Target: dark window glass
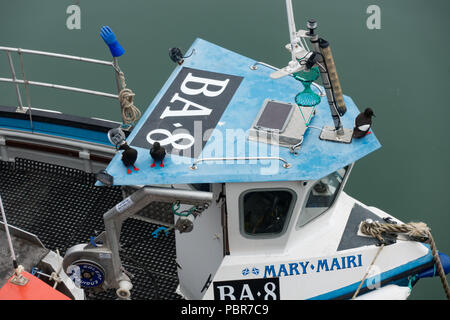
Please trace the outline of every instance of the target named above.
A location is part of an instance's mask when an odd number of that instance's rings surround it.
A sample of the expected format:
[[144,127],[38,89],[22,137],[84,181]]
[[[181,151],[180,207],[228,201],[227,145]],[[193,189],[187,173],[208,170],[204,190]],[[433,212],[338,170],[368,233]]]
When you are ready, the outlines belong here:
[[348,167],[345,167],[317,181],[311,189],[309,193],[307,201],[305,207],[301,213],[299,219],[298,226],[302,226],[323,213],[332,206],[338,193]]
[[245,233],[250,235],[273,234],[277,234],[283,231],[291,210],[293,199],[293,195],[291,192],[278,190],[274,191],[252,191],[245,194],[242,199],[241,207],[243,218],[243,229]]

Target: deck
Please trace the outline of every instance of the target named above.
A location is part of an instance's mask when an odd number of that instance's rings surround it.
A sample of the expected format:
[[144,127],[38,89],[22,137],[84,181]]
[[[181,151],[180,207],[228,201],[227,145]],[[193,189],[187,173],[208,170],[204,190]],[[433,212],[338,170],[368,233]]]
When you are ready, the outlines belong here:
[[[46,248],[54,251],[58,249],[63,256],[67,249],[76,244],[89,242],[90,236],[95,236],[104,230],[102,215],[122,200],[122,191],[120,187],[94,187],[95,176],[79,170],[20,158],[16,158],[15,162],[0,161],[0,191],[9,224],[37,235]],[[181,299],[175,292],[178,284],[174,233],[154,239],[151,233],[160,226],[135,219],[128,219],[124,224],[121,234],[122,246],[121,258],[124,266],[133,276],[132,299]],[[104,292],[87,294],[87,299],[117,299],[114,290]],[[18,257],[19,264],[22,258]]]

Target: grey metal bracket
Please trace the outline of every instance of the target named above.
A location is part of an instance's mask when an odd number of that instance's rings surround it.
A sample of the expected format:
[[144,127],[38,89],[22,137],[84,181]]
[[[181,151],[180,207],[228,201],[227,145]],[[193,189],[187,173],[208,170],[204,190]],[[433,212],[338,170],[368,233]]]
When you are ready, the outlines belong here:
[[341,128],[341,132],[337,131],[334,127],[326,126],[324,126],[319,137],[322,140],[344,143],[351,143],[352,141],[353,130],[351,129]]

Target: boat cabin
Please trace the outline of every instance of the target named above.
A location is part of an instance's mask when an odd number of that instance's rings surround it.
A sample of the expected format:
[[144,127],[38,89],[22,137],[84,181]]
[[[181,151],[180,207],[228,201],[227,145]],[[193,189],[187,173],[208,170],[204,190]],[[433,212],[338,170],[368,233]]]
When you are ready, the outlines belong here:
[[[225,266],[232,266],[236,276],[266,271],[258,268],[247,269],[249,262],[271,256],[281,256],[308,243],[318,235],[323,236],[319,226],[311,223],[333,209],[349,175],[354,162],[381,146],[374,134],[350,143],[339,143],[320,139],[320,128],[333,123],[326,98],[315,107],[297,107],[293,99],[303,88],[301,83],[292,77],[270,79],[272,69],[263,65],[255,68],[257,62],[198,38],[189,50],[193,55],[176,68],[127,139],[127,143],[139,152],[135,165],[139,170],[128,173],[118,153],[108,166],[107,171],[114,179],[113,185],[142,186],[161,186],[212,193],[213,201],[196,219],[191,217],[193,229],[189,232],[176,232],[177,259],[181,294],[189,298],[198,299],[214,295],[209,285],[229,272]],[[156,140],[165,147],[167,154],[163,166],[150,167],[152,160],[149,151]],[[353,121],[359,111],[351,98],[344,96],[348,111],[341,118],[344,128],[353,128]],[[323,96],[323,89],[317,85],[313,90]],[[303,232],[308,229],[318,229],[317,233]]]

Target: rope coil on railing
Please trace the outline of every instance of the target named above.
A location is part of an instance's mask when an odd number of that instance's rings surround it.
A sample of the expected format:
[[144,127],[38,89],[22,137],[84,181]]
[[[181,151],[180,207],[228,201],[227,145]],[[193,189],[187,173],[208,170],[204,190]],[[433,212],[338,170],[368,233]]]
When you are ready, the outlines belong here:
[[[406,235],[413,240],[429,244],[432,252],[434,262],[436,267],[448,300],[450,300],[450,288],[447,281],[444,269],[440,260],[437,248],[429,227],[424,222],[412,222],[405,224],[382,223],[368,219],[368,220],[361,222],[360,231],[364,234],[369,235],[380,240],[381,246],[371,264],[371,267],[381,251],[384,247],[386,243],[383,237],[383,234],[399,234],[401,233]],[[354,298],[356,297],[368,273],[367,271],[353,297]]]
[[133,100],[135,95],[132,90],[126,87],[124,73],[120,70],[119,75],[121,86],[121,90],[119,93],[119,100],[121,107],[122,117],[124,124],[131,124],[136,122],[141,116],[141,111],[134,105]]

